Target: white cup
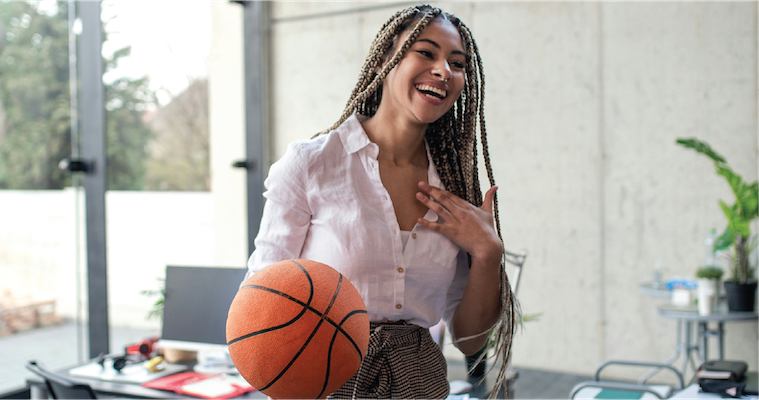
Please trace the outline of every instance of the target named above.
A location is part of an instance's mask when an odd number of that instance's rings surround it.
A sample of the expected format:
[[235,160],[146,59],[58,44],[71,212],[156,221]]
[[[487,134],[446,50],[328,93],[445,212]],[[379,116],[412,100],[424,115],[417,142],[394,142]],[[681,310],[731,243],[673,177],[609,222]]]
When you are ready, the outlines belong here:
[[715,296],[713,295],[707,295],[706,294],[698,296],[698,313],[702,316],[706,316],[712,314],[714,306],[714,302]]

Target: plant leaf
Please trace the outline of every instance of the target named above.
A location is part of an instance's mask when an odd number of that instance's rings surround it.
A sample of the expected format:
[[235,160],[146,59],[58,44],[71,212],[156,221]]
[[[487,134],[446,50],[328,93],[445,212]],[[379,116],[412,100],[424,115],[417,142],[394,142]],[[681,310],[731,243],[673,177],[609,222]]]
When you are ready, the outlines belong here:
[[726,163],[725,159],[720,155],[713,150],[706,142],[702,142],[695,138],[677,138],[676,143],[688,148],[692,149],[711,158],[715,163],[719,163],[723,164]]
[[726,165],[715,164],[717,173],[725,178],[730,186],[736,198],[736,204],[739,210],[739,215],[743,217],[746,221],[750,221],[757,216],[757,183],[750,185],[744,183],[741,176],[736,173]]
[[735,235],[731,229],[729,225],[725,229],[723,233],[717,238],[714,244],[714,251],[721,251],[726,249],[730,247],[734,242],[734,237]]
[[750,231],[749,222],[742,217],[739,213],[738,205],[736,204],[731,207],[727,205],[724,201],[720,200],[719,199],[719,203],[728,221],[730,229],[735,233],[740,235],[746,237],[750,236]]

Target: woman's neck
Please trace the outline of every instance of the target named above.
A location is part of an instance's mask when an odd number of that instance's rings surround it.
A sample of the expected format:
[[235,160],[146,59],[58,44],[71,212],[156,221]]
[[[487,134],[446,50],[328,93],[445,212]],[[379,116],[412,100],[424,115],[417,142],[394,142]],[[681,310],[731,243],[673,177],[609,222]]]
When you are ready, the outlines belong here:
[[379,146],[379,156],[380,162],[389,162],[395,165],[402,166],[410,164],[421,166],[426,166],[427,162],[426,150],[424,144],[424,136],[427,128],[427,124],[414,124],[401,118],[393,118],[382,112],[381,107],[374,116],[364,121],[362,125],[370,140]]

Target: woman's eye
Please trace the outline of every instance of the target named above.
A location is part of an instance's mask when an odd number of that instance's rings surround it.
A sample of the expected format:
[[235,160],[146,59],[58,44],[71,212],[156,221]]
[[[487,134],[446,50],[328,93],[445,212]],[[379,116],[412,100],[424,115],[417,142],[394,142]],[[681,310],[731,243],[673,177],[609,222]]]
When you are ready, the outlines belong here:
[[422,55],[429,58],[432,58],[432,54],[428,51],[424,50],[418,50],[417,52]]
[[453,67],[461,69],[465,68],[465,66],[463,62],[455,61],[450,63]]

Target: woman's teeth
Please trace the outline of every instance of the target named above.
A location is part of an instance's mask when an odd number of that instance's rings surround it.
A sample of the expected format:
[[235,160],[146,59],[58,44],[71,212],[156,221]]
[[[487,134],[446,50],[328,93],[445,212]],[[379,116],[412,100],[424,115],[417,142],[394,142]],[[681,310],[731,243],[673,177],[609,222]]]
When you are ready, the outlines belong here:
[[431,98],[435,98],[440,99],[445,98],[447,94],[445,90],[443,90],[427,85],[420,84],[415,86],[417,90],[421,91],[423,93],[427,96]]

